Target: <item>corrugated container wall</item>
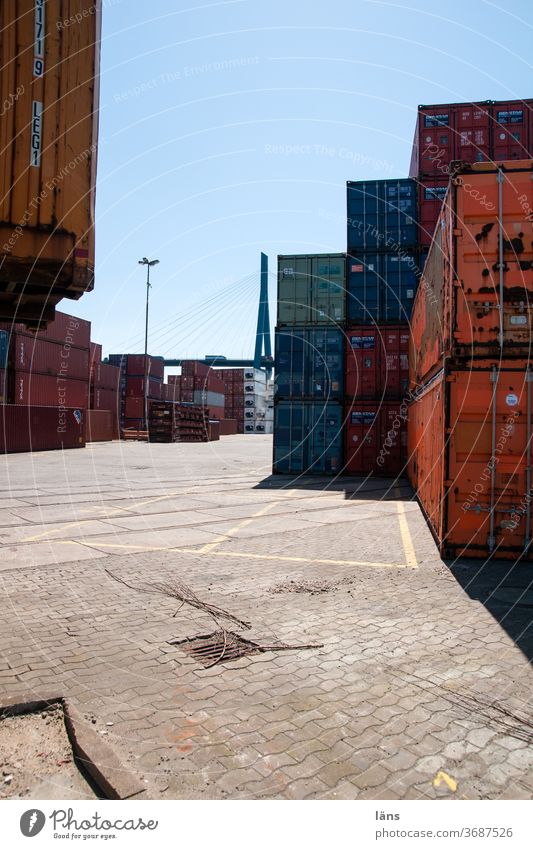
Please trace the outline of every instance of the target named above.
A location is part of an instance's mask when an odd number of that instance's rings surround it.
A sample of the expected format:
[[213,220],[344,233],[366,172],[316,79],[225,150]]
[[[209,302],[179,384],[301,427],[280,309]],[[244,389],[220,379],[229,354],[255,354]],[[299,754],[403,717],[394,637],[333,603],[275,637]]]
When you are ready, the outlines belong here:
[[342,323],[345,318],[345,275],[346,259],[345,254],[325,254],[321,255],[278,255],[278,310],[277,325],[330,324]]
[[[525,362],[530,355],[533,324],[533,164],[527,160],[491,165],[476,165],[464,170],[454,178],[440,215],[434,241],[430,249],[412,315],[411,387],[419,386],[442,366],[442,357],[477,359],[488,357],[521,357]],[[500,207],[502,211],[502,228],[500,228]]]
[[417,190],[415,180],[407,179],[347,182],[347,249],[349,253],[364,251],[390,250],[396,248],[417,248]]
[[418,284],[419,274],[418,256],[416,250],[400,252],[373,253],[369,252],[347,257],[347,314],[349,323],[358,324],[387,323],[403,323],[409,320]]
[[10,453],[81,448],[85,446],[86,412],[79,409],[60,409],[49,406],[20,406],[4,405],[0,412],[0,453]]
[[276,383],[276,399],[287,399],[296,400],[307,399],[316,400],[341,399],[343,395],[344,377],[344,331],[335,328],[291,327],[277,327],[275,341]]
[[94,217],[97,150],[101,0],[80,0],[69,4],[55,0],[2,0],[0,7],[0,102],[4,105],[0,129],[0,246],[0,318],[39,324],[40,317],[51,318],[54,306],[61,297],[78,298],[94,286]]
[[331,474],[340,473],[342,469],[343,447],[343,410],[341,405],[335,402],[321,403],[290,401],[281,401],[275,405],[274,420],[274,473]]

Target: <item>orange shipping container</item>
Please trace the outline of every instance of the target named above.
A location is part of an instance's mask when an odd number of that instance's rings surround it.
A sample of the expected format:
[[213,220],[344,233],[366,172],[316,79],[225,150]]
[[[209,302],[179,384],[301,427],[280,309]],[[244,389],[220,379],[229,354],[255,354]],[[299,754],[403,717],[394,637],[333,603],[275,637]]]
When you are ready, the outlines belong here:
[[533,292],[533,160],[502,162],[500,166],[481,164],[465,168],[454,176],[445,198],[415,300],[411,320],[410,387],[420,386],[442,367],[443,357],[480,359],[488,357],[528,357],[532,328]]
[[2,111],[0,131],[0,318],[26,321],[34,326],[39,325],[42,309],[45,321],[53,316],[52,306],[64,297],[77,299],[94,285],[94,214],[97,149],[101,0],[3,0],[0,4],[0,100]]
[[531,558],[530,543],[532,530],[533,482],[531,474],[532,388],[533,372],[514,361],[506,360],[497,367],[485,362],[474,370],[467,368],[441,370],[410,405],[408,429],[409,477],[443,555],[447,557],[458,556],[515,558],[524,554]]

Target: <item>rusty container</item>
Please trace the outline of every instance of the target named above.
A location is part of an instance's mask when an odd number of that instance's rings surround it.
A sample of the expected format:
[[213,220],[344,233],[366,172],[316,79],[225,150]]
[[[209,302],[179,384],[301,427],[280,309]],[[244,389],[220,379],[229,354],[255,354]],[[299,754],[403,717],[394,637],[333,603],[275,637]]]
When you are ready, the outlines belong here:
[[413,308],[410,360],[410,386],[419,388],[442,367],[443,358],[462,361],[467,358],[474,364],[482,359],[515,357],[523,361],[530,355],[533,305],[533,161],[525,160],[491,165],[480,164],[464,168],[454,176],[444,201]]
[[3,0],[0,4],[0,100],[2,107],[0,130],[0,319],[15,319],[36,327],[53,318],[53,307],[63,297],[76,299],[94,286],[94,221],[98,119],[101,0],[78,0],[68,3],[57,0]]
[[533,371],[515,360],[504,360],[496,364],[486,360],[473,369],[467,365],[460,367],[447,365],[417,393],[409,407],[408,434],[409,476],[441,552],[446,557],[466,556],[470,557],[515,559],[520,556],[531,558],[533,484],[531,466]]

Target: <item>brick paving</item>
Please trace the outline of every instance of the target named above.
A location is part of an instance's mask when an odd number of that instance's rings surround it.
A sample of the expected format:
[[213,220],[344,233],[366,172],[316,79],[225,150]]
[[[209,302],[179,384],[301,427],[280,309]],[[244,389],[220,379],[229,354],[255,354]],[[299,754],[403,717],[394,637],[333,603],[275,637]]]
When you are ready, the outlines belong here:
[[[269,479],[270,441],[269,437],[229,437],[210,445],[97,444],[87,450],[2,457],[5,473],[0,491],[0,575],[3,600],[0,624],[0,696],[5,700],[20,692],[59,692],[69,698],[78,719],[101,731],[127,769],[140,773],[150,798],[414,799],[419,798],[532,798],[533,758],[531,750],[531,641],[528,567],[489,566],[479,575],[479,563],[443,564],[407,486],[392,487],[386,482]],[[180,579],[202,597],[253,624],[242,636],[261,644],[323,643],[323,648],[263,653],[206,669],[169,641],[212,632],[217,627],[206,614],[160,595],[140,593],[115,582],[105,568],[132,583]]]

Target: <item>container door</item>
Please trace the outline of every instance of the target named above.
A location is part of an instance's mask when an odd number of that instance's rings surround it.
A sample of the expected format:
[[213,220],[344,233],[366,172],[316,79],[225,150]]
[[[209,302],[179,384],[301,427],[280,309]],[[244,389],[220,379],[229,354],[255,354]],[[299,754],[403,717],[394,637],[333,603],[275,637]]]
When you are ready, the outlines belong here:
[[301,472],[305,469],[304,456],[304,420],[303,416],[304,410],[304,404],[286,402],[277,404],[274,409],[274,471],[278,473]]
[[419,175],[431,175],[441,173],[441,169],[447,165],[454,157],[453,120],[453,107],[442,106],[433,109],[421,110],[419,114]]
[[405,413],[402,412],[400,403],[385,403],[380,410],[380,434],[376,467],[379,472],[388,476],[396,476],[402,473],[406,464],[407,434]]
[[280,258],[278,262],[278,324],[303,324],[309,322],[310,317],[309,310],[309,302],[311,281],[310,272],[310,260],[306,257],[291,256]]
[[417,274],[418,267],[415,254],[400,254],[394,253],[384,255],[381,313],[384,321],[393,322],[406,322],[410,318],[418,281]]
[[381,286],[380,270],[382,262],[380,255],[370,253],[355,257],[347,257],[348,300],[347,311],[350,322],[357,324],[367,324],[380,321],[380,303],[379,294]]
[[358,404],[348,409],[347,414],[345,466],[346,472],[352,474],[366,474],[371,472],[376,468],[379,438],[379,407],[370,404],[362,405]]
[[527,444],[531,429],[528,413],[528,384],[526,370],[502,370],[498,372],[486,370],[455,373],[450,386],[450,422],[451,426],[448,476],[450,483],[447,499],[448,547],[479,556],[514,556],[523,551],[531,509],[531,495],[528,491]]
[[283,399],[298,399],[305,396],[306,388],[305,384],[306,380],[307,345],[305,329],[288,328],[277,328],[275,344],[276,360],[276,397]]
[[342,408],[340,404],[332,403],[323,405],[319,404],[309,404],[306,409],[307,417],[307,468],[310,473],[323,474],[335,474],[341,471],[342,465]]
[[489,133],[490,127],[490,106],[482,104],[463,104],[455,110],[455,145],[456,151],[453,158],[471,163],[488,161],[490,157]]
[[347,400],[351,401],[357,398],[374,399],[378,392],[378,383],[380,375],[379,368],[379,340],[377,328],[361,326],[347,331],[347,346],[345,380],[345,391]]
[[499,103],[494,106],[492,114],[493,158],[496,161],[527,159],[531,154],[529,134],[529,109],[524,104],[516,103]]
[[344,255],[333,255],[324,257],[316,257],[313,261],[314,270],[313,275],[313,290],[312,295],[313,323],[332,323],[336,324],[344,321],[345,315],[345,283],[346,261]]
[[380,181],[365,181],[363,182],[349,183],[347,189],[348,241],[348,250],[358,251],[362,249],[367,250],[375,249],[381,245],[378,238],[379,230],[379,218],[378,214],[381,198],[381,190]]
[[341,399],[343,392],[344,378],[344,352],[343,345],[344,335],[342,331],[331,328],[317,328],[308,332],[307,356],[308,368],[308,383],[306,389],[309,398],[326,400]]

